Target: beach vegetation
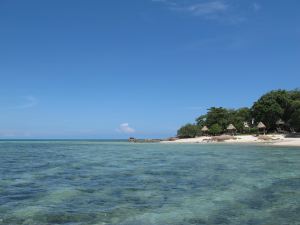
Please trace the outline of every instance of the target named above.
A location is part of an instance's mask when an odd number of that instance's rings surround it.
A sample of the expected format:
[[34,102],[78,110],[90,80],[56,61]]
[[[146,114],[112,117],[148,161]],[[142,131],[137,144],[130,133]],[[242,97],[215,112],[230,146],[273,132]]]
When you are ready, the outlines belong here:
[[177,132],[177,136],[181,138],[193,138],[201,134],[201,130],[200,127],[195,124],[189,124],[191,123],[187,124],[181,127]]
[[298,132],[300,132],[300,100],[296,100],[292,103],[291,110],[291,115],[289,121],[288,119],[288,123],[292,128],[293,129]]
[[[206,125],[209,129],[209,133],[213,135],[221,134],[226,132],[226,128],[229,124],[233,124],[236,128],[238,133],[242,133],[246,134],[249,133],[253,134],[258,132],[257,125],[260,122],[266,125],[266,131],[271,132],[276,132],[278,129],[278,121],[284,121],[284,123],[280,129],[282,128],[287,132],[293,131],[300,132],[300,89],[297,89],[289,91],[280,89],[271,91],[261,96],[250,108],[246,107],[235,109],[229,109],[222,107],[212,107],[207,110],[207,113],[198,117],[195,124],[188,124],[182,127],[178,131],[178,137],[195,137],[202,134],[201,129]],[[248,127],[244,127],[246,123]]]
[[224,129],[222,129],[222,127],[217,123],[216,123],[212,125],[209,131],[209,133],[213,135],[217,135],[222,133]]
[[222,128],[220,129],[225,130],[229,123],[230,123],[234,120],[233,119],[234,110],[228,109],[221,107],[211,107],[208,111],[206,115],[206,126],[210,127],[216,124],[217,124]]
[[252,109],[252,115],[255,121],[263,121],[263,122],[270,131],[274,131],[276,128],[276,122],[281,118],[286,121],[287,120],[289,116],[288,114],[290,107],[291,102],[289,97],[289,93],[287,91],[283,90],[275,90],[277,91],[272,91],[265,94],[253,104]]

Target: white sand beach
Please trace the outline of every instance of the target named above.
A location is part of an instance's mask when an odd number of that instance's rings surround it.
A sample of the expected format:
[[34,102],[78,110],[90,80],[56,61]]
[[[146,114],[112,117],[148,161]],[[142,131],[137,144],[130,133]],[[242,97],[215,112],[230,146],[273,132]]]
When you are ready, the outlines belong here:
[[162,141],[162,143],[192,143],[190,144],[200,143],[247,143],[251,144],[258,143],[268,144],[276,146],[299,146],[300,148],[300,138],[287,138],[283,135],[279,134],[272,134],[268,135],[262,135],[258,136],[250,135],[235,135],[237,136],[224,135],[212,137],[213,136],[205,136],[193,138],[181,139],[176,140],[172,141]]

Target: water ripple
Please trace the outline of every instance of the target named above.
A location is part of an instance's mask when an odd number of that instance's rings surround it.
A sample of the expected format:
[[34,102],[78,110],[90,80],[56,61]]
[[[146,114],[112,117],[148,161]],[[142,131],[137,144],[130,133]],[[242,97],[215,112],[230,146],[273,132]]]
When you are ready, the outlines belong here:
[[300,148],[277,148],[239,145],[178,145],[156,144],[131,144],[124,142],[78,141],[0,141],[0,221],[0,225],[50,225],[54,224],[77,225],[98,225],[102,224],[141,225],[185,225],[195,224],[199,225],[228,224],[233,225],[300,224]]

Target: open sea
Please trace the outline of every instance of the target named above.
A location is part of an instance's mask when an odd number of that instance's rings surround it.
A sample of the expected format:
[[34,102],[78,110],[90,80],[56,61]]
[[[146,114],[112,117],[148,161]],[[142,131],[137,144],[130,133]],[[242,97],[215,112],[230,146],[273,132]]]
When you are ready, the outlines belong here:
[[300,225],[300,148],[276,147],[248,145],[212,144],[136,144],[119,141],[91,141],[87,140],[65,141],[30,140],[26,141],[9,141],[1,140],[0,145],[0,225],[51,225],[55,224],[74,225],[193,225]]

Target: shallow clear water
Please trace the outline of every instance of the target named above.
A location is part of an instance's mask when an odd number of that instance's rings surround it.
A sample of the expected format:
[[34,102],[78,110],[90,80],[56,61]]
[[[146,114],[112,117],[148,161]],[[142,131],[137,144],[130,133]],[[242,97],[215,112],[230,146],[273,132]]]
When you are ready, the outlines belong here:
[[300,224],[300,148],[234,145],[133,144],[122,142],[84,141],[0,141],[0,224],[19,225],[41,225],[48,224],[85,225],[94,224],[155,225],[212,224],[285,225]]

